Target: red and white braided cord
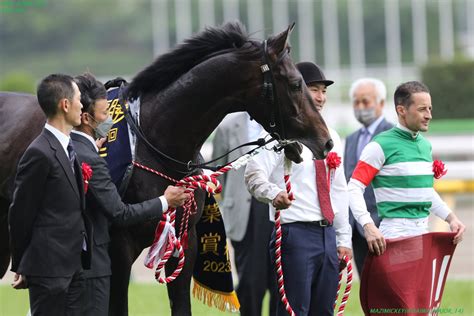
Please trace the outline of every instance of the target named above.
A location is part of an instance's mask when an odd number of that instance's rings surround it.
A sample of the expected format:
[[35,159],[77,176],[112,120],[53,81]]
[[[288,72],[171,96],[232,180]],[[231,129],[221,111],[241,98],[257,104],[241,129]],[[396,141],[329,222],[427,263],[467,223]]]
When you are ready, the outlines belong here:
[[[281,228],[280,210],[276,208],[275,215],[275,229],[276,233],[275,250],[275,260],[277,275],[278,289],[282,303],[283,303],[285,308],[289,315],[294,316],[295,314],[288,300],[284,286],[284,282],[283,269],[281,259],[281,241],[282,237]],[[337,315],[342,316],[344,313],[345,307],[350,294],[352,283],[352,265],[349,259],[345,255],[342,259],[346,262],[347,270],[347,275],[346,286]],[[294,195],[291,188],[290,176],[291,170],[291,162],[285,158],[284,173],[284,181],[289,200],[294,200]],[[335,308],[340,290],[343,271],[342,268],[339,274],[339,280],[334,307]]]
[[[135,161],[133,163],[135,166],[164,178],[172,182],[177,186],[185,187],[187,192],[191,194],[191,198],[183,205],[183,216],[180,227],[180,235],[177,239],[173,229],[168,230],[167,242],[163,254],[159,257],[160,250],[156,251],[157,244],[160,238],[161,231],[159,230],[160,222],[157,226],[155,233],[155,238],[147,257],[148,262],[144,263],[148,267],[153,267],[154,263],[157,263],[155,274],[155,278],[161,283],[169,283],[176,279],[182,271],[185,261],[185,256],[184,251],[187,247],[187,233],[190,214],[195,214],[197,207],[194,195],[195,188],[199,188],[211,194],[216,194],[222,191],[221,183],[215,178],[233,169],[237,169],[246,164],[252,155],[245,155],[236,161],[227,165],[210,175],[200,175],[190,176],[178,181],[158,171],[143,165]],[[179,259],[176,269],[167,277],[162,277],[161,275],[168,260],[176,251]],[[176,213],[176,208],[169,208],[163,214],[161,221],[168,222],[174,229],[175,225]],[[157,254],[151,255],[151,250],[155,250]]]
[[[167,247],[163,256],[160,260],[156,268],[155,277],[159,283],[169,283],[176,279],[182,271],[185,261],[185,257],[183,248],[181,245],[179,240],[172,233],[167,236],[169,240],[167,246]],[[166,277],[162,277],[161,274],[168,260],[172,255],[175,250],[178,251],[178,255],[179,259],[178,264],[176,268],[172,273],[172,274]]]
[[[349,298],[350,293],[352,285],[352,264],[348,257],[345,256],[341,259],[345,261],[347,269],[347,273],[346,284],[345,290],[337,313],[337,316],[341,316],[345,314],[344,313],[345,307]],[[340,290],[342,277],[344,269],[340,269],[342,270],[339,273],[339,281],[337,289],[336,298],[334,303],[334,307],[335,309],[337,303],[339,292]]]
[[[281,228],[280,209],[275,209],[275,234],[276,238],[275,243],[275,260],[277,276],[278,289],[280,296],[280,298],[286,310],[290,315],[294,316],[295,314],[287,298],[284,283],[283,268],[281,260],[281,245],[282,235]],[[291,187],[290,177],[291,167],[291,162],[288,162],[285,157],[284,180],[287,193],[290,200],[294,200],[294,196]]]

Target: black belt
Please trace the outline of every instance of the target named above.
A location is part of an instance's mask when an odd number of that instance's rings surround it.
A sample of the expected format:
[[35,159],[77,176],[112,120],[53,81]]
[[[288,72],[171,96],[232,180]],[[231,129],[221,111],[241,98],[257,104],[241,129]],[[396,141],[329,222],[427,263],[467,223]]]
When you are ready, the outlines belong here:
[[316,225],[320,227],[325,227],[332,226],[332,225],[328,220],[324,219],[319,221],[314,221],[308,222],[315,225]]
[[282,225],[298,224],[309,225],[313,225],[319,227],[330,227],[334,225],[332,224],[331,224],[325,219],[318,221],[300,221],[283,224]]

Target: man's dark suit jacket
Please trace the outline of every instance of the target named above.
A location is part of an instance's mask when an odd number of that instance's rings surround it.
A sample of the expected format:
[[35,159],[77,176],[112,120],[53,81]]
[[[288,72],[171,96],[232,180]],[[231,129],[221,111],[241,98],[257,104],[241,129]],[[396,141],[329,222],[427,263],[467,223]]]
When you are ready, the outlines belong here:
[[28,276],[53,277],[69,277],[82,268],[89,269],[91,256],[91,249],[90,238],[86,238],[88,251],[83,251],[84,237],[92,235],[90,223],[84,213],[85,207],[82,172],[78,159],[75,160],[74,173],[66,153],[57,138],[45,128],[40,135],[31,143],[20,160],[15,181],[15,188],[12,203],[9,210],[9,217],[10,237],[12,249],[12,271]]
[[71,136],[75,149],[80,160],[89,164],[93,170],[86,196],[86,211],[92,221],[94,229],[93,256],[91,268],[89,271],[85,271],[86,278],[98,277],[111,275],[111,264],[108,252],[108,248],[110,240],[109,231],[110,223],[121,225],[130,225],[155,219],[162,216],[162,205],[161,201],[158,197],[138,204],[124,204],[112,180],[105,160],[100,157],[93,144],[86,137],[71,132]]
[[[349,181],[356,166],[358,161],[357,154],[357,149],[359,138],[363,129],[361,128],[347,137],[345,144],[344,157],[344,170],[347,182]],[[377,210],[374,193],[372,186],[373,185],[369,185],[365,190],[364,194],[364,198],[366,202],[368,210],[377,227],[379,226],[380,221]],[[379,124],[376,129],[372,138],[376,135],[384,131],[392,128],[393,124],[383,119]],[[350,214],[350,223],[354,231],[354,225],[361,235],[364,236],[363,228],[358,224],[357,225],[351,211]]]

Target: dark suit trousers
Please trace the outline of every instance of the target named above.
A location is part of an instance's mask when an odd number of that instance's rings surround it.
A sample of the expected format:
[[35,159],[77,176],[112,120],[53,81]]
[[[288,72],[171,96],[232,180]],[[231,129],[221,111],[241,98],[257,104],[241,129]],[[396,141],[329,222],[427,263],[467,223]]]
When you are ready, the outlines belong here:
[[277,302],[276,280],[270,260],[269,253],[269,243],[274,225],[269,219],[268,205],[257,201],[256,199],[252,198],[251,207],[247,229],[243,240],[238,242],[232,240],[235,256],[235,261],[239,279],[237,294],[241,306],[240,314],[244,316],[258,316],[262,315],[262,301],[265,295],[267,288],[270,292],[270,315],[275,315]]
[[[290,304],[297,316],[313,315],[322,316],[333,316],[333,306],[337,290],[339,267],[337,253],[335,231],[333,227],[320,227],[312,223],[302,222],[282,224],[282,259],[285,289]],[[289,315],[279,299],[277,315],[284,316]],[[275,259],[275,233],[272,233],[271,256]]]
[[103,276],[105,277],[86,278],[85,282],[85,286],[86,290],[83,296],[82,316],[108,316],[109,312],[110,285],[110,276]]
[[31,315],[34,316],[82,316],[81,310],[82,296],[84,291],[85,281],[82,270],[69,277],[47,277],[27,276]]

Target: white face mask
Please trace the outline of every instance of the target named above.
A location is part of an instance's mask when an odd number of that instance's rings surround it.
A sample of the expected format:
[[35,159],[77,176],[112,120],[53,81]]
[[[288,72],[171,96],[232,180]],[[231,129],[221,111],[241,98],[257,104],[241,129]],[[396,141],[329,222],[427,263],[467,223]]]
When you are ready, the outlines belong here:
[[377,119],[375,108],[370,108],[366,109],[354,109],[354,114],[357,120],[362,124],[367,127]]
[[105,121],[101,122],[100,123],[91,116],[90,117],[97,123],[99,124],[97,126],[94,130],[96,139],[98,139],[103,138],[107,136],[110,130],[114,124],[113,119],[109,115]]

